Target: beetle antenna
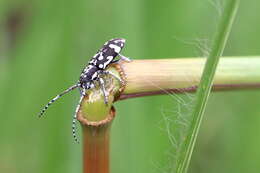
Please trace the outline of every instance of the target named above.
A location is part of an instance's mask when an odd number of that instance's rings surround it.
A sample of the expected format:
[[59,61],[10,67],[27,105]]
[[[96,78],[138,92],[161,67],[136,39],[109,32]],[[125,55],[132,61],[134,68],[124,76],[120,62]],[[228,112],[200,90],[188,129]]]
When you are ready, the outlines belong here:
[[45,106],[41,111],[38,116],[41,117],[45,112],[51,104],[57,100],[65,94],[75,89],[76,88],[80,87],[80,83],[78,83],[70,87],[55,97],[50,101]]
[[81,91],[81,96],[78,104],[75,111],[72,122],[72,134],[75,142],[78,143],[79,143],[78,136],[77,138],[76,131],[76,126],[77,114],[78,114],[81,103],[85,95],[86,90],[84,88],[82,92]]

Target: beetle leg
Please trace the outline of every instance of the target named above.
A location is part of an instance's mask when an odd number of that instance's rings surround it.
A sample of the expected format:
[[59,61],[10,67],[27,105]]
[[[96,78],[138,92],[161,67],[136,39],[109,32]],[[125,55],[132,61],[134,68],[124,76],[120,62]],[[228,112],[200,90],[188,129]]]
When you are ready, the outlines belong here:
[[120,79],[122,78],[120,78],[111,72],[109,71],[102,71],[101,74],[106,74],[107,76],[107,74],[112,76],[118,80],[118,82],[119,80],[121,84],[122,83],[124,82]]
[[120,61],[122,59],[124,61],[131,62],[132,60],[131,59],[120,54],[118,54],[120,58]]
[[101,86],[101,89],[103,93],[104,97],[104,101],[107,106],[108,103],[108,94],[105,88],[105,83],[103,79],[102,78],[98,78],[100,86]]

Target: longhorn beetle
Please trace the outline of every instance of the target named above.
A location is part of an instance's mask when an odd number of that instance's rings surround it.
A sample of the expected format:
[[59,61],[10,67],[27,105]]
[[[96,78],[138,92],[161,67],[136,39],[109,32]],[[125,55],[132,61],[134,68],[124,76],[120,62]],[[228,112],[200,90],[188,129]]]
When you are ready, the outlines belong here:
[[41,117],[51,104],[61,97],[65,94],[77,88],[81,89],[80,90],[80,94],[81,94],[79,102],[76,108],[72,123],[72,132],[74,140],[78,143],[79,141],[76,135],[76,117],[80,107],[80,105],[85,95],[86,91],[95,87],[95,81],[98,81],[104,96],[104,101],[106,105],[108,102],[108,94],[106,90],[105,89],[104,79],[102,79],[101,75],[110,75],[114,77],[122,83],[121,79],[116,76],[112,73],[108,71],[105,70],[108,65],[112,63],[115,63],[120,60],[115,59],[118,55],[120,59],[127,61],[130,61],[130,59],[120,54],[120,52],[124,46],[125,42],[125,39],[121,38],[115,38],[117,39],[112,39],[106,42],[103,46],[92,58],[89,62],[88,64],[83,70],[77,83],[64,91],[55,97],[50,101],[48,103],[41,111],[38,116]]

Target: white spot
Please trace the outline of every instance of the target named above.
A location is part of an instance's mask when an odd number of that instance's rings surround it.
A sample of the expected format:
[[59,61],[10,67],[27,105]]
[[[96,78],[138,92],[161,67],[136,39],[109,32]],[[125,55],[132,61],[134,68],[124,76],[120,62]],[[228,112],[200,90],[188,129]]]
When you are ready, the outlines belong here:
[[90,69],[94,66],[90,65],[88,65],[84,70],[84,72],[88,72],[89,70]]
[[94,73],[91,78],[92,80],[96,78],[97,77],[97,73]]
[[121,42],[121,40],[116,40],[113,42],[117,43]]
[[124,39],[120,39],[124,44],[126,40]]
[[99,68],[103,68],[103,64],[99,64]]
[[109,56],[108,55],[107,60],[109,60],[109,62],[112,61],[113,57],[114,56]]
[[88,63],[94,63],[95,59],[93,59]]
[[122,42],[122,44],[125,43],[125,39],[120,39],[116,40],[113,42],[118,43]]
[[113,59],[113,56],[109,56],[108,55],[107,60],[104,64],[105,68]]
[[98,60],[103,60],[103,58],[104,58],[102,54],[98,57]]
[[119,46],[112,44],[109,45],[110,48],[115,49],[113,50],[117,53],[119,53],[121,49]]
[[94,56],[95,59],[99,54],[100,53],[96,53]]

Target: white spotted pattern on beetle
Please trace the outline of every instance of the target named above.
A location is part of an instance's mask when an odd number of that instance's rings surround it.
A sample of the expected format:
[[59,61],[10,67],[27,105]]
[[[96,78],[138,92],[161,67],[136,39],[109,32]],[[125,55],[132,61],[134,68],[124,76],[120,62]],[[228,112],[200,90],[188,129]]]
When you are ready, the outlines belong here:
[[[104,95],[104,101],[106,105],[108,101],[108,96],[106,90],[105,92],[105,88],[104,79],[100,76],[106,74],[110,75],[114,77],[121,82],[122,82],[120,78],[117,77],[117,76],[110,72],[105,70],[111,63],[115,63],[120,60],[130,61],[130,59],[120,54],[120,52],[123,48],[125,44],[125,39],[121,38],[115,38],[117,39],[112,39],[106,42],[100,50],[92,57],[87,66],[83,69],[78,82],[64,91],[60,94],[55,97],[50,101],[48,103],[41,111],[38,116],[41,117],[51,104],[61,97],[65,94],[77,88],[80,88],[80,92],[81,96],[74,115],[73,117],[72,126],[72,133],[75,141],[78,143],[79,141],[76,135],[76,117],[80,107],[80,105],[85,95],[86,91],[90,89],[95,87],[95,85],[94,81],[98,81],[101,89]],[[120,56],[118,60],[114,59],[118,56]]]

